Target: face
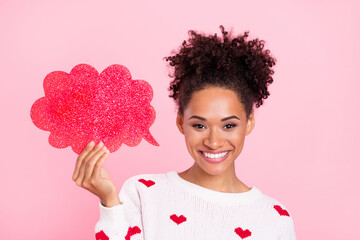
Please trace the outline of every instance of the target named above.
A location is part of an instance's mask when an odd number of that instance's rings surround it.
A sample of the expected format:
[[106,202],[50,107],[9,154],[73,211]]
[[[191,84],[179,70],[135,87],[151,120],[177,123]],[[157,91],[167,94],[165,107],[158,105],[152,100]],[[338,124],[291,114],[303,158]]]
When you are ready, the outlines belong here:
[[199,170],[211,175],[218,175],[225,174],[230,171],[234,171],[234,162],[242,150],[244,144],[245,136],[249,134],[253,128],[255,123],[253,112],[247,119],[243,104],[239,100],[235,92],[231,90],[215,87],[211,87],[194,92],[188,104],[184,110],[183,117],[178,113],[177,120],[177,125],[181,133],[184,134],[187,148],[190,154],[195,161],[194,166]]

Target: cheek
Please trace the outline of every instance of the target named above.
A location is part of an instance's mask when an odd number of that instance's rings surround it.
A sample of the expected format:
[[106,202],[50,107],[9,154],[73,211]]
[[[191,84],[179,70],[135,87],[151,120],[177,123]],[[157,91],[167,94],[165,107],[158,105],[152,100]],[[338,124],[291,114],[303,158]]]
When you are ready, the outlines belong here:
[[240,129],[237,131],[235,131],[228,135],[228,140],[234,144],[235,145],[242,145],[244,141],[245,137],[245,131],[246,133],[245,129]]
[[184,134],[187,145],[194,145],[200,141],[201,141],[202,137],[201,133],[196,132],[191,130],[192,129],[185,129],[184,132]]
[[188,133],[184,131],[185,139],[186,148],[187,148],[189,154],[195,159],[196,159],[197,150],[199,145],[201,145],[201,138],[199,138],[199,136],[195,134]]

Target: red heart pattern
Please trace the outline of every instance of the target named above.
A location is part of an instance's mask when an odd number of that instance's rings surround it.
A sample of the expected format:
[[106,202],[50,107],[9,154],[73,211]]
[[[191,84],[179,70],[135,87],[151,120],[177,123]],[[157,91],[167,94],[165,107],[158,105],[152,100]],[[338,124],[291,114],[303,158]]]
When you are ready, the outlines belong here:
[[234,230],[237,235],[240,236],[241,239],[247,238],[247,237],[251,236],[251,231],[247,229],[244,230],[240,227],[239,227]]
[[178,216],[175,214],[174,214],[170,216],[170,219],[175,222],[175,223],[179,225],[180,224],[186,221],[187,220],[185,216],[182,215]]
[[[253,233],[248,229],[243,230],[241,227],[237,227],[239,228],[235,228],[234,232],[242,239],[249,237]],[[141,229],[137,226],[133,226],[135,227],[129,227],[127,234],[125,237],[125,240],[130,240],[131,236],[141,233]],[[170,219],[178,225],[186,221],[188,219],[183,215],[179,215],[178,217],[175,213],[170,216]],[[290,216],[287,210],[282,208],[280,205],[273,205],[274,209],[278,212],[280,216]],[[101,232],[96,233],[96,240],[109,240],[109,238],[103,231],[99,231]],[[152,180],[138,179],[138,181],[144,184],[148,188],[154,185],[156,183]]]
[[287,210],[282,208],[280,208],[282,207],[278,205],[274,205],[274,209],[281,215],[279,216],[287,216],[291,217],[290,216]]
[[142,183],[149,188],[150,187],[155,184],[155,182],[151,180],[139,179],[138,181]]
[[96,240],[109,240],[109,238],[103,231],[102,229],[101,231],[95,234],[95,236]]
[[133,226],[135,227],[129,227],[127,234],[125,237],[125,240],[130,240],[131,236],[133,236],[133,235],[141,233],[141,229],[137,226]]

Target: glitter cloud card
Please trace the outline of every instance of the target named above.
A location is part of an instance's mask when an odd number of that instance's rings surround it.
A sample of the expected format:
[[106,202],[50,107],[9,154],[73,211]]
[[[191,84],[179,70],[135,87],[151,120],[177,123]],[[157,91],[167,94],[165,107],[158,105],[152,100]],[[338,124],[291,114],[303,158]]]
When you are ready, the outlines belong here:
[[116,64],[109,66],[99,74],[97,70],[88,64],[78,64],[68,73],[61,71],[55,71],[46,75],[43,84],[45,96],[35,101],[31,107],[30,114],[32,121],[38,128],[50,132],[49,141],[50,145],[56,148],[64,148],[71,146],[73,151],[78,154],[82,151],[89,142],[93,140],[97,142],[102,141],[111,152],[117,151],[122,143],[132,147],[137,146],[143,138],[152,145],[160,146],[151,134],[149,128],[154,123],[156,115],[155,110],[150,104],[153,96],[152,86],[144,80],[132,80],[130,72],[126,67]]

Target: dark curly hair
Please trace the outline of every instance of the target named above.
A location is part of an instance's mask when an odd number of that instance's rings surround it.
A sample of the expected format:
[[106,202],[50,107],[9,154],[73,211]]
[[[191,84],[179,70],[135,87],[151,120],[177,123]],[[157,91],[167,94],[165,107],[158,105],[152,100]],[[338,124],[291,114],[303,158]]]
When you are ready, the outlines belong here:
[[193,30],[189,30],[189,37],[188,41],[184,41],[176,54],[164,58],[174,70],[169,76],[175,79],[171,80],[169,89],[170,93],[169,97],[173,98],[177,105],[179,113],[183,116],[184,110],[194,92],[210,86],[215,86],[232,90],[238,95],[240,101],[244,106],[247,117],[249,117],[254,105],[258,108],[270,94],[268,90],[268,85],[273,82],[272,76],[274,72],[272,68],[275,64],[276,59],[270,56],[270,50],[264,50],[264,41],[259,39],[247,40],[249,33],[247,30],[243,35],[233,37],[220,26],[222,34],[222,38],[217,36],[217,34],[207,36],[199,33]]

